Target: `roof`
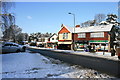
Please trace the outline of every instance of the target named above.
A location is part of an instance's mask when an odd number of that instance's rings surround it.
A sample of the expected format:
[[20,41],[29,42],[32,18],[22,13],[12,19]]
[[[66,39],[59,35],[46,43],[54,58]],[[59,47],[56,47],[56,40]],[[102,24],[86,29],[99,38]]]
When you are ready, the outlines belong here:
[[108,25],[101,25],[97,26],[83,27],[77,27],[75,28],[75,32],[74,31],[74,27],[69,27],[64,25],[61,27],[64,27],[68,29],[71,33],[76,33],[85,32],[104,32],[102,31],[107,32],[111,31],[111,30],[113,26],[114,25],[110,24]]
[[67,28],[72,34],[74,31],[74,27],[67,27]]
[[67,29],[68,29],[68,32],[69,30],[72,34],[74,31],[74,27],[70,27],[63,25],[61,26],[64,27]]
[[55,33],[53,34],[48,38],[54,37],[52,36],[56,35],[59,36]]
[[113,26],[114,25],[110,24],[108,25],[101,25],[97,26],[85,27],[75,28],[75,33],[86,32],[104,32],[102,31],[107,32],[111,31],[111,30]]

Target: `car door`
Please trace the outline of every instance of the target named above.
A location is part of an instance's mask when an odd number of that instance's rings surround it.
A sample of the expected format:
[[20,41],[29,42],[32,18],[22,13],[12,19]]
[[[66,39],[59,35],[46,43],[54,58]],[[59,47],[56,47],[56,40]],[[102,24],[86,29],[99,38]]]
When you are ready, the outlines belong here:
[[7,53],[11,52],[10,49],[10,44],[6,44],[2,46],[2,51],[3,53]]
[[14,44],[11,44],[10,48],[11,52],[16,52],[18,49],[18,45]]

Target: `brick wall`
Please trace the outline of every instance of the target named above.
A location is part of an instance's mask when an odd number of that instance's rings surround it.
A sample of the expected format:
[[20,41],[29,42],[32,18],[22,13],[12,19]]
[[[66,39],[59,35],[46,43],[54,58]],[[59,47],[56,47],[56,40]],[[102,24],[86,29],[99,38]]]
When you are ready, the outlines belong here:
[[86,38],[78,38],[78,34],[77,33],[72,35],[76,35],[74,37],[74,40],[108,40],[108,33],[106,32],[104,32],[104,37],[102,38],[92,38],[90,37],[90,33],[86,33]]

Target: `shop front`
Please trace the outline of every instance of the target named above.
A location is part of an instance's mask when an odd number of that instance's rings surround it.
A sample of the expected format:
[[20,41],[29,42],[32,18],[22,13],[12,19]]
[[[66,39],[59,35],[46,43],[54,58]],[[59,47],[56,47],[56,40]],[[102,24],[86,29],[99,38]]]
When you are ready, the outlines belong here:
[[57,49],[57,45],[58,47],[57,42],[47,42],[47,48],[50,48]]
[[89,41],[83,40],[84,41],[80,40],[79,41],[75,41],[75,46],[76,50],[81,51],[86,51],[87,50],[88,42]]
[[109,44],[108,40],[90,40],[89,43],[91,47],[91,49],[95,49],[93,50],[97,52],[100,51],[104,51],[108,52],[109,50]]
[[73,49],[72,48],[72,42],[58,42],[58,49],[69,50]]

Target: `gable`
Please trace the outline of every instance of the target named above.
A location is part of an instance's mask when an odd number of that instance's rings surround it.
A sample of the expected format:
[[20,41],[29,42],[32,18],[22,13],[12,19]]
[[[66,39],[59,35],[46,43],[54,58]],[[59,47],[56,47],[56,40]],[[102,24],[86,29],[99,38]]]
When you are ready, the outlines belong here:
[[70,31],[65,27],[64,27],[57,33],[61,34],[59,33],[70,33]]
[[48,38],[52,38],[58,35],[54,33],[53,35]]
[[50,37],[50,39],[53,38],[57,38],[59,36],[56,35],[54,35]]

